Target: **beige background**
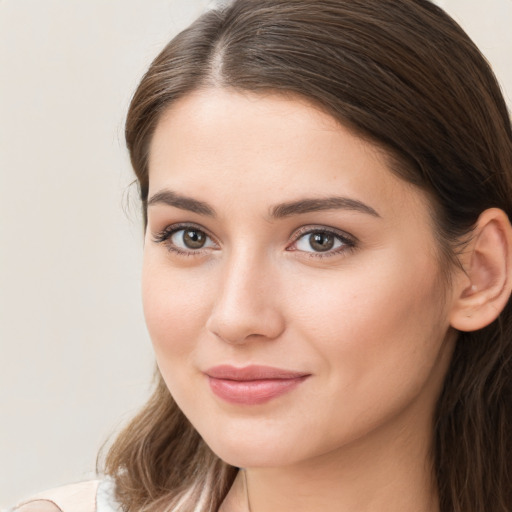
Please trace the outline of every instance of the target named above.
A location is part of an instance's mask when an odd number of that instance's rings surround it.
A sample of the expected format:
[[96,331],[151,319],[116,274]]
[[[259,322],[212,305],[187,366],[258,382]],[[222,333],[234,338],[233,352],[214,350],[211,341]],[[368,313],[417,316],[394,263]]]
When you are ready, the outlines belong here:
[[[6,505],[30,493],[56,485],[90,477],[93,473],[97,449],[137,408],[148,394],[153,364],[139,300],[139,271],[141,255],[141,225],[129,165],[123,144],[123,121],[129,98],[145,68],[167,40],[209,4],[200,0],[0,0],[0,505]],[[512,0],[447,0],[439,2],[466,28],[494,66],[512,105]]]

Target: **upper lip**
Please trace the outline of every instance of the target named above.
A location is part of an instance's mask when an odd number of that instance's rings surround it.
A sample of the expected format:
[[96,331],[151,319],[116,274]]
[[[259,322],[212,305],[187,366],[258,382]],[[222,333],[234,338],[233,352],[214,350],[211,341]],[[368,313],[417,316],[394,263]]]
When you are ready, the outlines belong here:
[[243,367],[237,367],[230,365],[220,365],[208,369],[204,373],[210,377],[217,379],[221,379],[239,381],[268,380],[279,379],[294,379],[310,375],[308,372],[296,371],[260,365],[251,365]]

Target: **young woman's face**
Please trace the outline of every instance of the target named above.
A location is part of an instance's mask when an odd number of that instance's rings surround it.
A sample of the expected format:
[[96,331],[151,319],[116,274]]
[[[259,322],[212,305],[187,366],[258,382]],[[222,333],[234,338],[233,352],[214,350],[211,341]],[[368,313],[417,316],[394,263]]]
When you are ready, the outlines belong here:
[[449,327],[450,292],[443,286],[433,225],[424,193],[397,178],[389,169],[384,154],[303,101],[272,95],[254,95],[216,89],[194,93],[177,102],[159,122],[150,150],[148,219],[143,270],[143,300],[146,319],[161,373],[176,402],[212,449],[227,462],[242,467],[286,465],[345,450],[356,442],[384,442],[399,435],[410,438],[430,436],[432,412],[449,362],[454,337]]

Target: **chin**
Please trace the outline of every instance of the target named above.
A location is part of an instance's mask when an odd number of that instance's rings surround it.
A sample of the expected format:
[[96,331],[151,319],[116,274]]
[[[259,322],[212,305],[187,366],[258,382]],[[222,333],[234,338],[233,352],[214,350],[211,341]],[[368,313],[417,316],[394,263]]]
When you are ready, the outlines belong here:
[[213,452],[222,460],[228,464],[240,468],[260,468],[281,467],[291,465],[297,461],[296,457],[298,453],[294,453],[289,446],[285,450],[277,452],[255,444],[252,446],[230,446],[214,447],[209,445]]
[[232,425],[222,429],[222,435],[209,429],[202,429],[199,425],[198,432],[206,443],[215,454],[226,463],[236,467],[246,468],[263,467],[277,467],[288,466],[308,457],[307,448],[300,440],[301,436],[290,436],[289,428],[284,430],[278,426],[273,427],[264,421],[265,425],[261,425],[257,428],[237,428]]

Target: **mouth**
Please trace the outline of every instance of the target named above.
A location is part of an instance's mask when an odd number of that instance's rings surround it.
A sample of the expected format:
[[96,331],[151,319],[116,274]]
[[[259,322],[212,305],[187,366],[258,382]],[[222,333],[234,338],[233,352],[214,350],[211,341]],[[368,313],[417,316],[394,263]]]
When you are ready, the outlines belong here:
[[211,368],[204,372],[208,379],[211,390],[216,396],[227,402],[240,405],[253,405],[262,404],[291,391],[307,379],[311,374],[264,366],[255,365],[239,368],[228,365],[222,365]]

